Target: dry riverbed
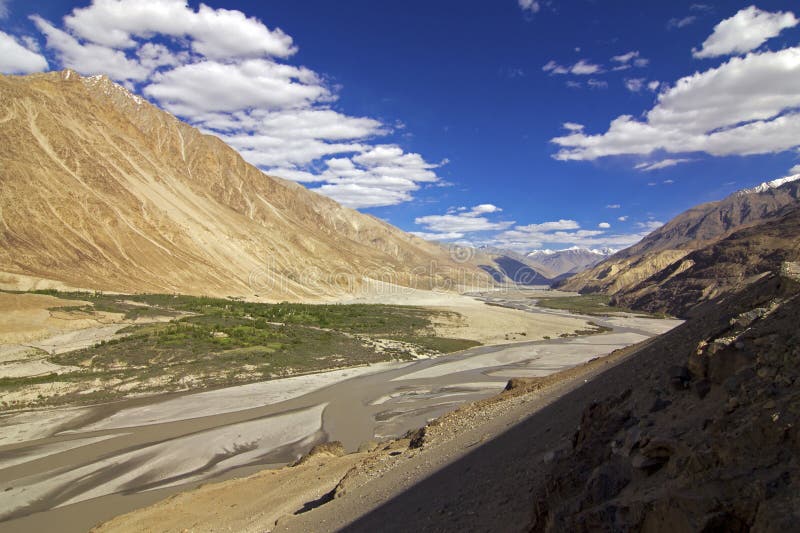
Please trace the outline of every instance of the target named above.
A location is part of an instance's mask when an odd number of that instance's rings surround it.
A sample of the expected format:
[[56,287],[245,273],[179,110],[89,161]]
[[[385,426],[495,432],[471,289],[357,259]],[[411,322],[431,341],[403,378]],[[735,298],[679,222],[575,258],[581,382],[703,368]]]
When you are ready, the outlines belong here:
[[[676,321],[639,319],[628,317],[593,318],[552,311],[509,309],[457,295],[418,294],[391,302],[436,307],[432,328],[458,332],[461,339],[495,340],[497,345],[477,346],[446,357],[397,361],[195,392],[135,398],[99,406],[11,413],[1,419],[5,429],[0,447],[0,507],[3,530],[28,531],[68,524],[64,531],[82,531],[97,523],[209,481],[250,475],[266,467],[276,468],[296,460],[314,446],[329,441],[342,441],[342,449],[328,449],[309,461],[308,465],[258,474],[259,483],[285,483],[287,487],[241,485],[241,499],[254,490],[286,499],[281,505],[274,499],[257,522],[260,531],[304,498],[301,507],[328,493],[312,496],[349,472],[350,483],[407,457],[416,457],[420,451],[398,437],[466,404],[495,396],[511,377],[534,376],[540,380],[499,398],[458,411],[426,429],[424,450],[447,434],[450,442],[499,419],[512,423],[503,413],[509,405],[528,409],[512,397],[545,398],[534,390],[550,383],[548,376],[614,352],[669,329]],[[242,520],[252,520],[247,503],[240,501]],[[575,337],[575,331],[605,331],[611,333]],[[204,501],[193,511],[203,516]],[[597,369],[601,363],[593,362],[586,369]],[[315,475],[327,482],[311,483]],[[217,507],[221,521],[228,516]],[[351,470],[361,464],[361,475]]]

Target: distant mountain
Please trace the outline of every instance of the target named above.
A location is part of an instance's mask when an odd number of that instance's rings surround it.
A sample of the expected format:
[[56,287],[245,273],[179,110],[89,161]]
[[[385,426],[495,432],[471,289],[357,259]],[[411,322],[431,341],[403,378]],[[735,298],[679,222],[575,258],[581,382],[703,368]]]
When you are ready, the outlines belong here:
[[597,249],[592,249],[577,247],[570,248],[556,251],[547,249],[543,250],[535,250],[527,254],[528,262],[542,271],[549,272],[553,278],[567,274],[575,274],[593,266],[605,259],[617,251],[609,248]]
[[63,286],[118,292],[177,292],[190,294],[258,296],[276,299],[321,299],[358,291],[372,280],[427,288],[458,283],[463,272],[486,277],[471,258],[454,257],[447,249],[408,234],[376,218],[342,206],[295,183],[263,174],[218,138],[204,134],[102,76],[82,77],[70,70],[25,76],[0,76],[0,288]]
[[497,283],[510,283],[529,286],[540,285],[551,285],[557,275],[548,269],[541,266],[530,260],[524,255],[508,250],[485,246],[477,248],[479,255],[475,257],[479,260],[479,267],[491,276]]
[[800,197],[800,174],[764,183],[754,188],[737,192],[720,201],[703,204],[684,212],[631,247],[618,252],[590,269],[575,275],[557,284],[559,289],[582,292],[600,292],[612,295],[624,294],[666,269],[672,267],[693,252],[715,244],[735,232],[778,216],[783,209],[797,204]]

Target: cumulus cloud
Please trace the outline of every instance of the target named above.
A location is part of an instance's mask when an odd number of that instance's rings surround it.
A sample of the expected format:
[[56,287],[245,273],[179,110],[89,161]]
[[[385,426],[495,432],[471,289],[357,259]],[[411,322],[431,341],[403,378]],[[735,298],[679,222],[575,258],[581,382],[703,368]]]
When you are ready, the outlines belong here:
[[601,72],[602,71],[602,67],[596,64],[594,64],[586,60],[581,59],[570,68],[570,73],[577,75],[589,75]]
[[65,24],[77,37],[111,48],[132,48],[138,45],[134,37],[145,38],[155,34],[190,39],[192,51],[212,59],[230,59],[236,57],[254,57],[271,56],[284,58],[296,53],[292,38],[279,29],[271,30],[256,18],[249,18],[241,11],[222,9],[214,9],[203,4],[196,11],[188,6],[186,0],[94,0],[91,6],[76,9],[65,18]]
[[71,68],[83,74],[91,74],[102,73],[120,81],[125,81],[129,80],[142,81],[148,77],[150,70],[134,60],[128,58],[124,52],[100,45],[89,43],[82,43],[70,34],[59,29],[38,15],[32,15],[31,19],[46,38],[47,47],[54,50],[59,61],[63,66]]
[[641,120],[625,114],[613,120],[605,133],[593,135],[580,130],[551,140],[561,148],[554,157],[560,160],[593,160],[601,157],[626,154],[646,155],[658,150],[670,153],[704,152],[715,156],[774,153],[800,146],[800,93],[796,89],[800,84],[800,46],[773,52],[751,53],[744,57],[734,57],[717,67],[682,78],[658,95],[656,104]]
[[753,6],[738,11],[734,16],[724,20],[715,26],[713,33],[706,39],[699,50],[693,50],[693,56],[697,58],[709,58],[733,54],[740,54],[756,49],[768,40],[778,35],[785,29],[796,26],[799,21],[792,12],[769,12],[763,11]]
[[413,192],[428,184],[444,185],[434,170],[446,162],[431,165],[419,154],[406,152],[400,147],[375,140],[405,126],[396,120],[394,128],[370,117],[350,116],[334,108],[338,91],[313,70],[285,62],[298,50],[291,36],[237,10],[215,9],[202,4],[195,10],[184,0],[94,0],[89,6],[72,10],[60,27],[35,14],[31,17],[60,64],[87,75],[105,74],[144,95],[163,108],[208,133],[220,137],[250,162],[270,174],[316,186],[315,190],[353,208],[392,205],[413,199]]
[[648,82],[647,87],[649,90],[654,92],[658,89],[661,84],[659,81],[652,81]]
[[514,221],[492,221],[482,215],[496,213],[503,210],[491,204],[481,204],[466,210],[462,210],[441,215],[430,215],[415,218],[415,223],[424,227],[426,231],[421,234],[429,236],[433,234],[438,235],[437,240],[462,238],[465,234],[486,231],[494,231],[507,229],[515,223]]
[[604,221],[597,225],[599,229],[591,230],[582,229],[576,221],[567,219],[520,226],[502,232],[486,243],[492,246],[524,252],[548,245],[594,247],[627,247],[639,241],[650,231],[642,226],[642,231],[628,234],[610,233],[606,231],[612,226]]
[[627,221],[629,217],[626,214],[625,216],[621,216],[617,217],[617,220],[621,222],[625,222]]
[[330,98],[330,92],[321,83],[316,73],[306,68],[277,63],[264,59],[250,59],[237,63],[222,63],[210,60],[180,66],[166,72],[156,73],[151,82],[144,90],[145,94],[156,99],[168,110],[179,115],[193,117],[201,113],[214,112],[230,112],[252,108],[267,109],[302,108],[313,102]]
[[12,36],[4,32],[0,31],[0,71],[5,73],[16,74],[26,74],[45,70],[49,67],[46,59],[40,54],[30,49],[18,41]]

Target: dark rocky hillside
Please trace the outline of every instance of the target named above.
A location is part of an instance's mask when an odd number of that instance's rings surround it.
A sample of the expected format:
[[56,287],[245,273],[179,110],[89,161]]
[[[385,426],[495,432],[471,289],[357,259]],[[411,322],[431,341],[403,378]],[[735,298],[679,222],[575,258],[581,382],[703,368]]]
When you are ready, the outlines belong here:
[[688,264],[680,261],[694,251],[704,249],[740,230],[774,219],[787,208],[798,205],[800,197],[800,180],[791,177],[763,184],[756,188],[737,192],[719,201],[699,205],[679,215],[663,226],[657,229],[637,244],[619,252],[591,268],[556,284],[559,289],[584,293],[600,292],[611,295],[622,295],[640,290],[648,278],[675,274],[676,265],[686,268]]
[[660,271],[630,290],[616,295],[611,299],[614,305],[656,312],[664,312],[678,316],[691,316],[695,308],[702,302],[729,292],[752,281],[754,277],[778,270],[784,261],[795,261],[800,259],[800,205],[795,204],[782,209],[776,216],[763,223],[740,230],[720,241],[691,253]]
[[639,378],[626,383],[619,391],[588,405],[570,444],[549,454],[552,460],[545,482],[533,488],[531,531],[797,531],[800,517],[800,347],[798,284],[794,265],[784,268],[785,275],[771,274],[739,292],[698,306],[689,322],[658,339],[625,366]]

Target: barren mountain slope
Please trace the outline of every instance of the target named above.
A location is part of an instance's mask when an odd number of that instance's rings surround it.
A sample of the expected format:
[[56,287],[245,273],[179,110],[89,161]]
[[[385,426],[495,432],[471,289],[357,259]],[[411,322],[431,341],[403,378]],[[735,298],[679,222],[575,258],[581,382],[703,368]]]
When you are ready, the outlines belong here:
[[546,480],[533,490],[531,531],[797,531],[800,497],[797,488],[800,481],[798,414],[800,410],[797,315],[800,310],[797,282],[790,276],[772,275],[730,296],[707,302],[687,324],[665,335],[627,366],[638,366],[638,376],[596,395],[596,400],[587,405],[571,443],[556,452]]
[[737,192],[720,201],[699,205],[679,215],[665,225],[653,232],[636,245],[619,252],[589,270],[580,273],[559,284],[559,289],[580,292],[602,292],[613,295],[630,289],[684,257],[691,252],[723,239],[734,231],[752,224],[756,224],[774,215],[786,206],[796,204],[800,195],[800,182],[795,175],[790,181],[779,180],[748,190]]
[[680,316],[689,316],[700,303],[745,286],[759,276],[778,271],[784,261],[797,261],[800,257],[800,204],[788,206],[761,224],[747,227],[734,233],[722,240],[693,252],[627,291],[619,293],[612,299],[614,304],[654,312],[665,312]]
[[[53,280],[75,287],[116,291],[174,292],[293,299],[319,298],[358,291],[366,278],[428,288],[433,283],[448,283],[456,269],[466,270],[467,277],[481,274],[474,264],[453,262],[443,247],[422,241],[370,216],[346,208],[295,183],[262,174],[216,137],[204,135],[103,77],[83,78],[69,71],[19,77],[0,75],[0,287],[27,288],[40,279]],[[436,263],[440,276],[430,276],[431,264]]]

